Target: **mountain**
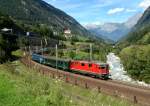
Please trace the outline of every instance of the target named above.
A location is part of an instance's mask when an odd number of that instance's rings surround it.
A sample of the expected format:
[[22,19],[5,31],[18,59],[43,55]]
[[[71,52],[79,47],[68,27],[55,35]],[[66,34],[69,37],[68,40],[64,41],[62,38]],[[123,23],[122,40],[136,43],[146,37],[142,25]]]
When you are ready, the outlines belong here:
[[142,16],[142,14],[140,13],[138,13],[128,19],[124,24],[126,27],[130,29],[134,27],[134,25],[136,25],[138,21]]
[[127,36],[123,37],[125,38],[121,40],[116,47],[116,49],[118,45],[119,49],[120,50],[121,48],[121,52],[119,54],[120,57],[125,68],[132,78],[137,79],[141,81],[145,81],[145,82],[150,84],[150,54],[149,56],[150,50],[150,6],[144,13],[143,15],[139,20],[136,25],[132,28],[131,32],[127,34]]
[[149,44],[150,42],[150,6],[144,13],[142,17],[141,17],[137,23],[132,29],[132,31],[127,34],[128,35],[124,37],[120,42],[120,44],[128,45],[135,44]]
[[48,27],[54,31],[58,31],[58,32],[62,33],[64,29],[70,29],[72,33],[73,34],[77,35],[86,36],[91,35],[91,33],[87,31],[84,27],[79,24],[75,19],[68,15],[64,12],[43,1],[41,0],[0,0],[0,12],[4,13],[10,16],[17,21],[30,25],[39,25],[37,24],[43,25],[43,24],[48,26]]
[[102,35],[105,36],[105,37],[110,39],[114,41],[117,41],[128,33],[131,29],[137,22],[141,16],[143,14],[139,13],[135,15],[134,16],[129,18],[125,23],[106,23],[102,25],[94,25],[96,26],[92,25],[91,26],[89,25],[85,26],[89,31],[94,32],[98,35]]
[[134,27],[141,28],[139,27],[150,25],[150,5],[146,10],[141,18],[138,22],[136,26]]
[[99,25],[94,25],[90,24],[92,25],[87,25],[86,28],[87,29],[94,35],[103,39],[106,43],[113,44],[114,42],[114,41],[105,36],[101,35],[100,33],[95,30],[98,26]]

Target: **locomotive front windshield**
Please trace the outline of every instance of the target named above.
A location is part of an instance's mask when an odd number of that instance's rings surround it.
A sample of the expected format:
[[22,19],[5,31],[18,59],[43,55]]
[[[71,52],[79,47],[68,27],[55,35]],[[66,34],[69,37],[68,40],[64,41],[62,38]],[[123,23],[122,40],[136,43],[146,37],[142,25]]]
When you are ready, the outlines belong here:
[[100,65],[100,67],[98,68],[102,69],[106,69],[106,65]]
[[110,67],[106,64],[104,65],[100,65],[99,69],[104,69],[108,70],[109,68]]

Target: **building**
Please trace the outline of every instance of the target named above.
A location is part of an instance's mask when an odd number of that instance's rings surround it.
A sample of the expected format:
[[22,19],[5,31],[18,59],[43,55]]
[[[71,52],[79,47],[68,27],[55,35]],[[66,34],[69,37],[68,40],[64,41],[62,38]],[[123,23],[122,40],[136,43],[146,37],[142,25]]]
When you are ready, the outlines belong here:
[[64,29],[64,34],[71,34],[71,30],[67,28],[68,29]]
[[65,28],[64,31],[64,35],[66,39],[67,37],[67,39],[72,37],[71,30],[69,28]]

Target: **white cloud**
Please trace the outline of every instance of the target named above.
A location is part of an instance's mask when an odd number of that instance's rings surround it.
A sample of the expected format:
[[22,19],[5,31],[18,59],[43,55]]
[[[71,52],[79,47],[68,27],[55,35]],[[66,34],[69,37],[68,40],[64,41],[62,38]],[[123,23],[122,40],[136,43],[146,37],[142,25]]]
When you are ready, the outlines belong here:
[[142,7],[144,9],[148,8],[150,5],[150,0],[143,0],[139,5],[139,7]]
[[107,14],[109,14],[109,15],[121,12],[125,10],[124,8],[113,8],[115,9],[110,9]]
[[126,12],[136,12],[138,10],[132,9],[126,9]]

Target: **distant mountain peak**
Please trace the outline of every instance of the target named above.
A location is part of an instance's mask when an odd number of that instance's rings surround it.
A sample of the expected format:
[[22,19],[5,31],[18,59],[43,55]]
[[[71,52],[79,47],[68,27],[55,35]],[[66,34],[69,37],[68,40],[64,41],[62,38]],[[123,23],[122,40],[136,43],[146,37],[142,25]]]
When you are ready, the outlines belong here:
[[102,31],[107,31],[105,32],[111,33],[116,30],[117,30],[120,25],[120,23],[105,23],[101,28]]
[[133,26],[137,24],[138,20],[142,17],[142,13],[138,13],[128,19],[125,23],[124,25],[128,28],[132,28]]
[[94,29],[99,27],[101,25],[92,24],[88,24],[83,26],[87,29]]
[[116,41],[123,37],[124,36],[131,30],[133,26],[137,24],[137,21],[141,18],[142,14],[143,13],[138,13],[128,19],[126,22],[122,23],[112,23],[114,22],[105,23],[102,25],[92,25],[94,24],[90,25],[87,25],[84,27],[91,31],[97,33],[95,34],[101,35],[112,40]]

